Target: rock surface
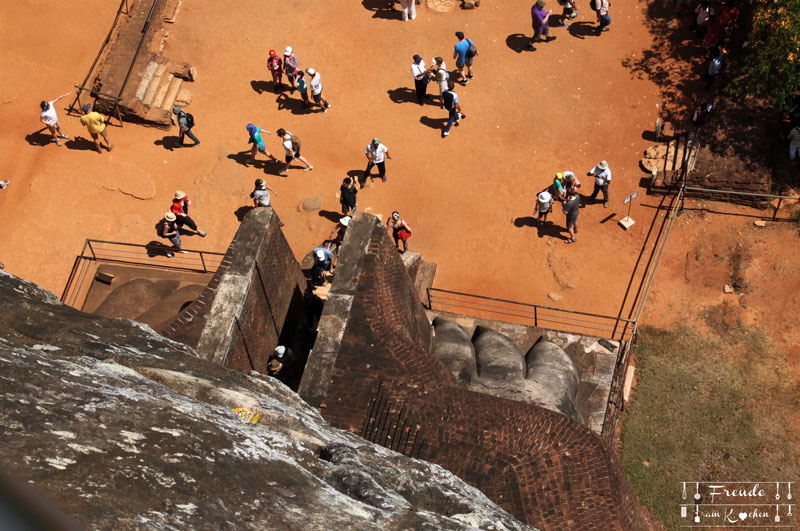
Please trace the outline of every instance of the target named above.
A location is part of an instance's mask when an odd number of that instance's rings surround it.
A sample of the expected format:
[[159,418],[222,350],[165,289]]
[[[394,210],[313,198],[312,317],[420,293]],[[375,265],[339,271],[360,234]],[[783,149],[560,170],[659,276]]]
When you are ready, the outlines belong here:
[[[473,488],[438,466],[407,458],[332,427],[280,382],[255,373],[241,375],[196,358],[189,347],[163,338],[144,325],[129,320],[97,318],[62,305],[51,293],[0,271],[0,453],[0,458],[11,472],[63,510],[93,528],[114,529],[169,528],[244,529],[290,528],[309,529],[528,529]],[[258,423],[245,422],[231,410],[235,407],[248,407],[261,415]]]
[[437,358],[441,360],[457,380],[464,382],[468,382],[477,378],[477,369],[475,352],[472,343],[463,328],[454,322],[437,316],[433,323],[435,337],[433,351]]

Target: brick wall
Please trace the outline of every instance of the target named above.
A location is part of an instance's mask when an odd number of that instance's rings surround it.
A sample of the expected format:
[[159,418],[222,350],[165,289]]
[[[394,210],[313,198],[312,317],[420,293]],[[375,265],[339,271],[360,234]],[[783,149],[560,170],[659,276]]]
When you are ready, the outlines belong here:
[[408,422],[406,436],[413,436],[421,458],[442,465],[482,491],[521,520],[542,529],[644,529],[648,527],[614,452],[592,431],[562,415],[529,404],[472,392],[458,387],[447,370],[431,352],[431,328],[389,236],[372,215],[358,214],[352,221],[340,254],[340,265],[328,302],[339,301],[325,307],[320,323],[335,322],[333,330],[321,326],[300,387],[300,395],[314,406],[321,406],[322,415],[334,425],[358,433],[368,423],[377,387],[389,399],[391,410],[384,418],[400,417],[401,410]]
[[253,210],[246,215],[215,275],[201,296],[160,332],[165,336],[193,347],[201,357],[243,372],[253,369],[265,373],[267,358],[277,345],[287,322],[293,327],[295,317],[302,314],[303,291],[305,282],[301,269],[277,223],[272,223],[273,217],[270,209],[261,208]]

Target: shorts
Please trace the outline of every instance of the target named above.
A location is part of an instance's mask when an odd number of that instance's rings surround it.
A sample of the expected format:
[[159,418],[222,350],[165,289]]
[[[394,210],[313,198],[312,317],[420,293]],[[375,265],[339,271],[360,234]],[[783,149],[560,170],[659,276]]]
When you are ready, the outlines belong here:
[[566,16],[572,15],[574,11],[573,7],[569,6],[570,5],[566,5],[564,6],[563,7],[563,15]]
[[309,102],[308,94],[307,91],[305,92],[300,92],[300,95],[304,102],[307,103]]
[[465,61],[464,62],[456,61],[456,67],[459,69],[463,68],[465,65],[469,67],[472,66],[474,57],[465,57]]
[[539,207],[538,214],[541,216],[545,215],[549,213],[551,209],[552,208],[548,206],[548,207],[544,209],[540,208]]
[[575,225],[577,221],[578,216],[577,214],[571,215],[573,214],[568,214],[566,218],[566,225],[568,230],[573,228]]
[[258,152],[262,153],[266,153],[266,147],[264,143],[260,143],[257,145],[258,151]]
[[320,94],[314,94],[313,97],[315,103],[320,104],[322,100],[322,92],[318,93]]
[[285,159],[285,161],[287,164],[300,157],[300,153],[299,151],[295,151],[293,155],[286,154]]
[[59,122],[57,122],[53,124],[45,124],[48,129],[52,130],[56,130],[60,128],[60,126]]
[[93,140],[97,140],[98,139],[98,135],[103,136],[103,138],[107,140],[107,128],[105,128],[99,133],[93,133],[89,132]]

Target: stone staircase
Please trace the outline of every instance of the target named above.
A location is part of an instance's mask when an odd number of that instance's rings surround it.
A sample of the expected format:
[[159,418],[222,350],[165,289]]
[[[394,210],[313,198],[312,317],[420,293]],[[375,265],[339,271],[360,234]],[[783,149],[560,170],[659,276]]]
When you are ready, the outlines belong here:
[[[177,103],[181,105],[187,104],[186,91],[181,92],[184,79],[169,70],[167,63],[154,60],[148,63],[144,70],[140,81],[136,89],[134,98],[147,108],[144,116],[144,120],[160,123],[169,122],[172,109]],[[179,102],[179,93],[183,96]]]
[[650,186],[650,191],[664,191],[680,181],[684,165],[690,173],[694,168],[699,150],[696,149],[696,141],[687,134],[671,138],[667,144],[661,144],[648,149],[642,162],[643,167],[651,170],[652,175]]

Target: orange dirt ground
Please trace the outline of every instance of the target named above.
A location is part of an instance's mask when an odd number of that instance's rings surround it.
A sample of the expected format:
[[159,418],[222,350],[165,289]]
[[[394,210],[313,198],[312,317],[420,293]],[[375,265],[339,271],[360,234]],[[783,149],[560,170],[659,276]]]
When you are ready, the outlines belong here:
[[[162,138],[177,134],[130,124],[111,128],[112,154],[27,143],[26,137],[40,128],[38,104],[70,90],[84,76],[115,14],[116,2],[85,0],[79,9],[69,3],[18,0],[0,5],[0,33],[3,37],[0,79],[0,178],[12,178],[11,186],[0,192],[0,258],[10,272],[61,294],[74,259],[86,238],[142,243],[157,239],[154,229],[176,189],[184,189],[193,200],[192,215],[209,237],[184,237],[184,248],[224,252],[239,224],[234,212],[249,201],[254,179],[261,177],[280,194],[272,201],[284,222],[286,235],[298,258],[327,237],[339,206],[336,196],[342,178],[365,168],[364,147],[376,135],[390,148],[387,183],[375,182],[359,193],[359,209],[385,215],[398,209],[414,230],[410,247],[438,265],[436,287],[616,316],[650,225],[660,198],[644,196],[638,160],[650,143],[642,138],[659,114],[662,97],[659,87],[622,66],[658,43],[645,27],[645,2],[614,3],[611,31],[598,38],[586,29],[595,22],[584,0],[572,28],[552,28],[557,41],[539,45],[537,53],[519,52],[530,32],[529,1],[484,2],[477,10],[435,13],[423,5],[412,23],[373,8],[386,2],[267,1],[239,4],[185,0],[167,41],[165,55],[197,66],[199,78],[191,87],[200,147],[170,151],[161,146]],[[729,263],[708,251],[695,278],[687,277],[687,254],[713,242],[741,239],[755,250],[749,271],[760,291],[748,303],[749,318],[782,333],[786,341],[797,343],[798,333],[789,316],[797,316],[798,246],[787,223],[755,232],[751,217],[683,215],[675,226],[645,314],[645,323],[663,326],[697,318],[698,309],[722,300]],[[532,215],[536,194],[549,183],[554,172],[569,169],[581,176],[601,159],[607,159],[613,171],[611,208],[590,204],[580,212],[578,242],[572,245],[517,220]],[[457,89],[467,118],[445,140],[439,136],[446,114],[438,106],[413,104],[412,55],[443,56],[452,71],[453,32],[463,30],[478,46],[474,82]],[[271,81],[265,66],[268,49],[293,45],[303,67],[319,69],[332,109],[326,114],[297,114],[298,105],[279,109],[274,92],[257,93],[258,81]],[[316,168],[308,174],[294,169],[286,179],[264,171],[264,166],[246,168],[228,156],[249,148],[244,125],[250,122],[272,131],[282,126],[302,138],[304,154]],[[58,107],[64,133],[89,138],[76,117],[66,117],[68,97]],[[622,197],[640,189],[631,214],[638,223],[626,233],[615,222],[627,213]],[[319,196],[329,216],[298,211],[297,205],[308,196]],[[267,148],[279,157],[283,152],[274,135],[266,135]],[[563,227],[564,215],[556,208],[550,219]],[[584,194],[592,191],[591,178],[582,177]],[[557,304],[546,297],[551,290],[563,296]]]

